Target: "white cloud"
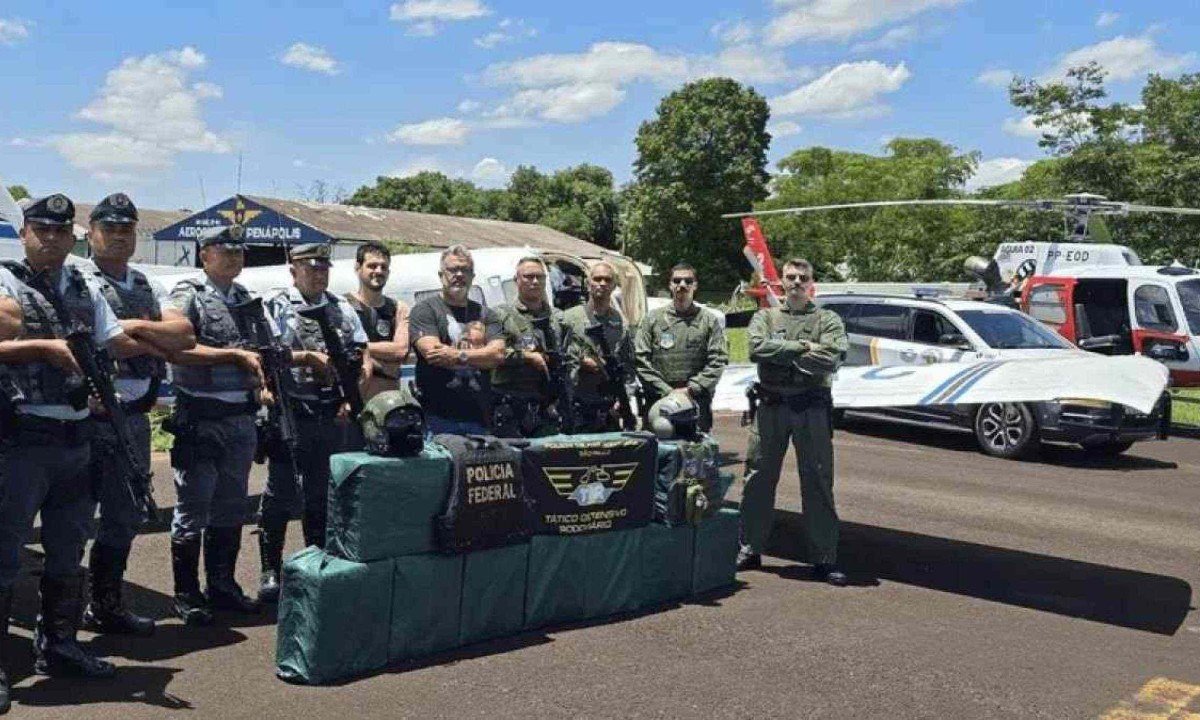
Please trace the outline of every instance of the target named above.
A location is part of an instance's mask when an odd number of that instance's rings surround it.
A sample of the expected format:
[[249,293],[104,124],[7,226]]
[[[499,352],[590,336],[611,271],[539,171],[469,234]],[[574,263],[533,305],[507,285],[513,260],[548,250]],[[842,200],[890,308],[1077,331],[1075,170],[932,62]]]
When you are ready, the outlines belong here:
[[1020,179],[1023,173],[1034,161],[1008,157],[990,159],[979,163],[975,173],[965,184],[965,190],[974,191],[982,188],[1009,183]]
[[753,45],[726,46],[716,57],[697,57],[690,60],[689,78],[701,77],[726,76],[748,83],[774,83],[792,80],[802,80],[813,76],[812,71],[806,68],[791,68],[781,52],[762,49]]
[[449,175],[453,175],[455,173],[448,172],[446,166],[441,161],[434,157],[430,156],[422,156],[409,161],[387,173],[388,176],[401,178],[408,177],[427,171],[438,172]]
[[816,115],[839,117],[857,117],[881,114],[889,109],[878,100],[881,95],[897,91],[912,75],[903,62],[891,67],[877,61],[864,61],[839,65],[813,81],[787,93],[769,100],[772,112],[775,116]]
[[471,20],[487,16],[492,11],[478,0],[406,0],[391,5],[389,15],[391,20],[407,24],[407,30],[410,35],[429,36],[436,34],[439,28],[439,23]]
[[339,62],[334,58],[323,48],[300,42],[291,45],[280,60],[283,64],[307,70],[332,76],[338,74],[341,70]]
[[964,0],[774,0],[775,4],[784,9],[783,14],[774,18],[765,28],[765,37],[768,44],[774,46],[790,45],[802,41],[843,41],[860,34],[901,21],[933,9],[953,8]]
[[881,36],[873,40],[857,43],[852,47],[852,51],[861,53],[895,49],[916,40],[920,34],[918,28],[914,25],[903,25],[889,29]]
[[752,25],[744,20],[724,21],[716,23],[710,30],[713,37],[725,44],[741,45],[748,42],[754,38],[755,31]]
[[557,85],[590,83],[621,84],[642,80],[669,84],[688,77],[688,61],[684,56],[664,54],[644,44],[617,42],[600,42],[593,44],[585,53],[569,54],[545,54],[526,58],[512,62],[491,65],[485,71],[485,77],[494,84],[511,85],[522,87],[544,87]]
[[975,82],[982,85],[1002,89],[1007,88],[1009,84],[1015,75],[1013,71],[1006,69],[990,69],[982,72],[976,77]]
[[606,114],[622,102],[627,94],[615,85],[600,83],[582,83],[573,85],[565,85],[549,88],[533,88],[519,91],[489,114],[494,117],[505,118],[537,117],[546,120],[565,123],[575,123]]
[[1019,137],[1032,138],[1041,138],[1044,130],[1034,125],[1034,117],[1029,115],[1019,118],[1008,118],[1003,121],[1002,130],[1007,134]]
[[200,113],[202,100],[221,97],[220,86],[206,82],[188,84],[189,74],[206,66],[206,57],[194,48],[186,47],[179,50],[126,59],[106,76],[105,83],[94,100],[78,112],[78,117],[107,127],[106,131],[97,133],[74,133],[53,138],[52,143],[70,163],[99,177],[122,177],[129,173],[169,167],[179,152],[227,153],[232,149],[229,141],[209,129]]
[[471,180],[485,187],[497,187],[505,185],[513,172],[495,158],[485,157],[478,162],[471,171],[469,176]]
[[1064,78],[1068,69],[1086,64],[1092,61],[1099,63],[1108,73],[1108,78],[1117,81],[1139,78],[1149,73],[1172,73],[1191,65],[1196,59],[1195,52],[1176,55],[1166,54],[1159,49],[1155,40],[1148,34],[1136,37],[1120,36],[1074,50],[1062,56],[1053,68],[1041,76],[1044,81]]
[[500,21],[496,30],[474,39],[474,44],[485,49],[490,49],[502,44],[507,44],[537,36],[538,31],[534,28],[527,26],[523,19],[514,20],[510,18],[506,18]]
[[455,145],[462,144],[468,136],[470,128],[466,122],[455,118],[444,117],[418,123],[401,125],[386,136],[387,142],[395,143],[399,142],[408,145]]
[[292,162],[292,166],[296,168],[301,168],[305,167],[307,163],[301,159],[294,159]]
[[21,20],[0,18],[0,45],[14,45],[28,38],[30,34],[30,23]]
[[474,112],[480,109],[482,103],[471,99],[464,99],[458,104],[457,108],[460,113],[469,114]]
[[1119,13],[1107,11],[1102,11],[1097,18],[1095,22],[1096,27],[1101,28],[1107,27],[1115,23],[1120,17]]
[[802,132],[802,127],[797,123],[787,120],[782,120],[768,124],[767,131],[774,138],[779,138],[793,136]]
[[11,147],[35,147],[39,145],[37,142],[23,137],[14,137],[5,141],[5,144]]

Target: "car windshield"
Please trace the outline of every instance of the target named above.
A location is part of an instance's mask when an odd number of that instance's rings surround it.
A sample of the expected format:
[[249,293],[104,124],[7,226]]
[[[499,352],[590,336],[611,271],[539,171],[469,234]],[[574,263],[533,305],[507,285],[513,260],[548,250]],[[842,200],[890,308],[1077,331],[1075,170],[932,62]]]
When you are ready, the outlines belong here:
[[993,349],[1059,349],[1072,347],[1065,340],[1043,325],[1021,313],[990,310],[965,310],[957,314]]
[[1193,335],[1200,334],[1200,279],[1192,279],[1179,282],[1176,286],[1187,323]]

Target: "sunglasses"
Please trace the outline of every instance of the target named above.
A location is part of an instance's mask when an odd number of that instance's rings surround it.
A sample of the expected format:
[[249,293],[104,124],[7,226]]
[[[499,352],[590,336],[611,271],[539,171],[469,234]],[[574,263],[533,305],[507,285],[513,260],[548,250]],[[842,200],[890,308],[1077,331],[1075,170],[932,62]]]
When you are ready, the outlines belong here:
[[804,283],[811,281],[812,277],[811,275],[795,273],[789,273],[784,276],[786,280]]
[[691,286],[696,283],[694,278],[685,277],[680,277],[676,278],[672,278],[669,282],[673,285]]

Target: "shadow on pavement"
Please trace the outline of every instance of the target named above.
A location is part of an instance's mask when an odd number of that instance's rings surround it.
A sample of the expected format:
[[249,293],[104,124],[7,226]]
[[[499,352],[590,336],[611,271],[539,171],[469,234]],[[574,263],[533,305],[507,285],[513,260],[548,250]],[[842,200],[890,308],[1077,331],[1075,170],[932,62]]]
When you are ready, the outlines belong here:
[[16,688],[13,694],[15,705],[54,707],[87,706],[106,702],[127,703],[138,703],[172,710],[195,709],[191,703],[168,692],[166,688],[180,668],[140,666],[125,666],[118,669],[116,678],[108,680],[82,680],[75,678],[39,678],[32,686]]
[[[971,433],[967,431],[958,432],[942,428],[928,427],[857,416],[846,419],[838,429],[839,433],[934,446],[946,450],[975,453],[985,458]],[[1021,461],[1066,468],[1094,468],[1110,470],[1156,470],[1177,468],[1178,464],[1137,455],[1137,445],[1126,453],[1115,457],[1097,457],[1088,455],[1079,446],[1063,444],[1045,444],[1031,458]]]
[[[1177,578],[862,524],[842,522],[839,556],[854,582],[871,577],[1164,635],[1175,635],[1190,610],[1192,591],[1190,584]],[[778,509],[767,554],[802,563],[806,555],[802,539],[801,514]]]

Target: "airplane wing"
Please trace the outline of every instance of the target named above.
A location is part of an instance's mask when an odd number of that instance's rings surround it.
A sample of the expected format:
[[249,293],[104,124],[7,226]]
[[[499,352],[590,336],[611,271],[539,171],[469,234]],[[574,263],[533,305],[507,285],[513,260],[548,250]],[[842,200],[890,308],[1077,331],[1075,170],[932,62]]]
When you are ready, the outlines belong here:
[[[839,369],[833,388],[834,407],[841,408],[900,407],[906,406],[1051,401],[1066,398],[1083,398],[1125,405],[1143,413],[1150,413],[1168,385],[1168,371],[1161,363],[1139,356],[1110,357],[1091,355],[1078,355],[1069,357],[995,360],[970,363],[948,363],[913,366],[868,366]],[[727,367],[714,395],[714,410],[746,410],[745,390],[756,378],[756,368],[752,364]]]

